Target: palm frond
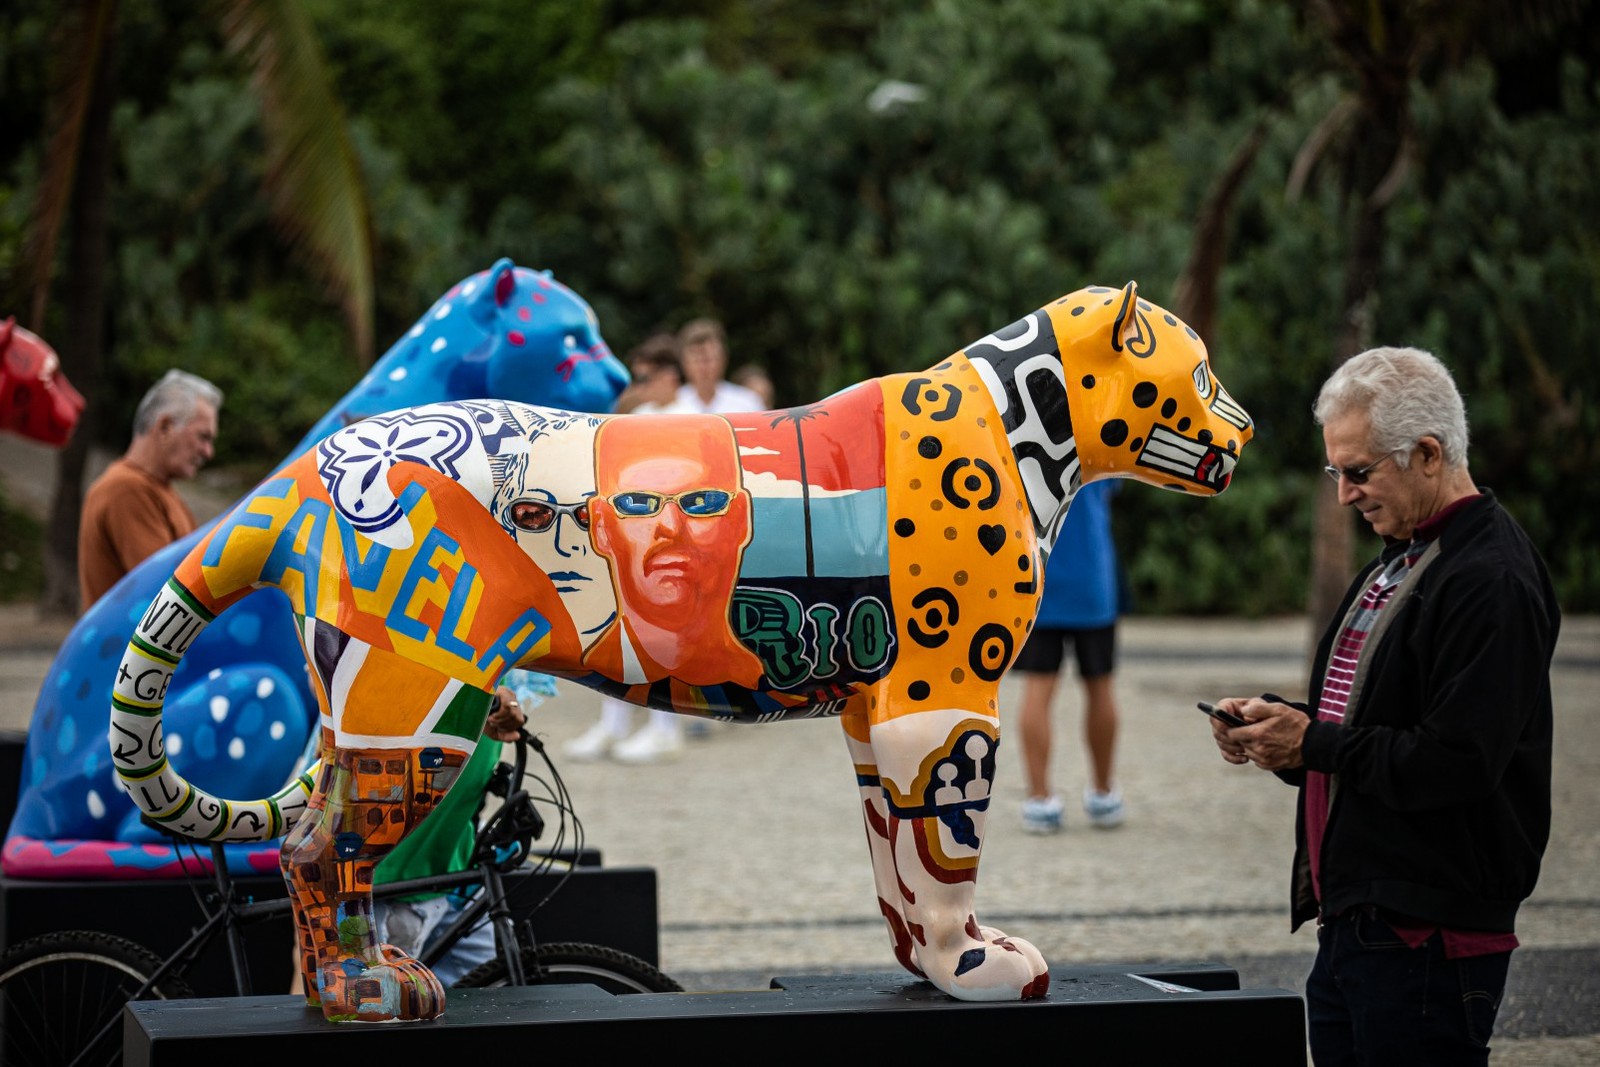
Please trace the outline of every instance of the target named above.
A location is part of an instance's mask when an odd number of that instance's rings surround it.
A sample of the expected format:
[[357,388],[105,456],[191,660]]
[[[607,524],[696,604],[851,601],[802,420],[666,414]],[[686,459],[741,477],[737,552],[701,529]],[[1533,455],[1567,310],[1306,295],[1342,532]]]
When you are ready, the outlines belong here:
[[311,259],[340,298],[362,365],[372,363],[374,290],[371,221],[365,183],[321,47],[304,8],[295,0],[223,0],[222,31],[230,49],[246,61],[262,105],[268,147],[267,186],[275,218],[296,248]]

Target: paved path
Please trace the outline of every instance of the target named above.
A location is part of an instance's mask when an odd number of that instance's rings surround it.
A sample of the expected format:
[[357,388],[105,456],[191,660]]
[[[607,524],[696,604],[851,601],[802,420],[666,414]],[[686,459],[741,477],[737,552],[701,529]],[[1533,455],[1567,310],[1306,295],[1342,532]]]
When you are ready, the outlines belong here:
[[[979,918],[1033,941],[1060,963],[1211,960],[1237,968],[1246,986],[1300,989],[1315,940],[1309,929],[1290,935],[1286,915],[1287,866],[1292,844],[1291,791],[1258,771],[1227,766],[1215,754],[1195,698],[1264,691],[1301,694],[1309,631],[1300,618],[1256,621],[1133,618],[1124,627],[1119,690],[1125,720],[1119,763],[1130,817],[1118,831],[1093,831],[1069,808],[1068,830],[1047,839],[1023,834],[1017,822],[1022,788],[1014,741],[1001,747],[995,810],[978,890]],[[878,972],[894,968],[876,906],[852,773],[836,723],[819,721],[745,727],[717,726],[678,763],[648,767],[560,762],[590,843],[600,848],[608,866],[652,866],[659,875],[662,966],[693,990],[757,988],[778,974]],[[1570,1067],[1600,1060],[1600,771],[1600,617],[1567,619],[1554,673],[1557,711],[1554,835],[1538,890],[1525,908],[1494,1063]],[[0,606],[0,729],[22,729],[61,632],[40,625],[29,607]],[[566,686],[563,697],[534,712],[533,725],[553,751],[592,723],[598,703],[588,691]],[[1059,786],[1075,795],[1084,781],[1074,684],[1061,693],[1055,761]],[[1008,726],[1017,696],[1009,687],[1003,693]]]

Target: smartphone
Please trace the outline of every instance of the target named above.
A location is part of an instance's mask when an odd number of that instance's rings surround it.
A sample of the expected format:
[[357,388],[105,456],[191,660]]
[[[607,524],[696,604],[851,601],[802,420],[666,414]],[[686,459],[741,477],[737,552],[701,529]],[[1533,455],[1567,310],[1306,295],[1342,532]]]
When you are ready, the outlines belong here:
[[1208,702],[1198,701],[1197,707],[1208,715],[1230,727],[1241,727],[1247,725],[1245,720]]

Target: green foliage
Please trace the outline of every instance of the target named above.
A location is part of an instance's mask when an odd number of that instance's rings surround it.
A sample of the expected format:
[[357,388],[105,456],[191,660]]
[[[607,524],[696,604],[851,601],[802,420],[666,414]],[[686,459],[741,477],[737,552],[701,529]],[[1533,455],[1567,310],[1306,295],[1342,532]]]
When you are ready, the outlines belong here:
[[1279,473],[1251,468],[1252,452],[1247,446],[1231,487],[1213,499],[1198,499],[1131,485],[1117,495],[1113,513],[1115,537],[1135,611],[1146,614],[1224,614],[1259,618],[1296,610],[1303,604],[1310,561],[1309,549],[1313,493],[1330,488],[1322,474]]
[[[783,404],[811,401],[868,375],[921,368],[1071,289],[1136,280],[1148,298],[1169,306],[1212,184],[1258,123],[1266,138],[1233,203],[1210,351],[1219,376],[1258,422],[1229,492],[1206,502],[1132,487],[1117,498],[1117,530],[1139,611],[1270,614],[1303,608],[1313,494],[1324,491],[1322,445],[1309,408],[1333,361],[1349,249],[1337,151],[1325,152],[1296,196],[1287,191],[1296,161],[1319,122],[1354,86],[1352,74],[1300,5],[1274,0],[1126,0],[838,3],[813,0],[491,1],[463,6],[424,0],[301,0],[323,38],[371,193],[378,268],[377,346],[384,349],[450,284],[502,256],[552,271],[593,303],[614,349],[703,313],[727,323],[734,361],[766,364]],[[1426,346],[1450,363],[1468,399],[1474,475],[1497,491],[1546,553],[1567,610],[1600,610],[1600,517],[1589,473],[1600,460],[1600,184],[1600,105],[1592,26],[1516,56],[1458,11],[1449,54],[1489,58],[1418,69],[1410,98],[1417,141],[1411,168],[1390,205],[1372,322],[1375,342]],[[290,262],[260,194],[264,143],[256,100],[192,1],[125,0],[113,226],[112,412],[91,429],[120,448],[137,394],[166,365],[188,365],[228,390],[220,444],[226,460],[270,466],[358,376],[337,307]],[[14,264],[39,157],[51,4],[21,0],[0,21],[0,87],[18,114],[0,133],[0,269]]]
[[1430,348],[1450,365],[1467,400],[1474,476],[1497,492],[1548,557],[1567,608],[1599,606],[1592,550],[1600,533],[1591,473],[1600,458],[1600,368],[1590,354],[1600,347],[1600,236],[1581,220],[1600,220],[1600,192],[1591,178],[1600,164],[1600,89],[1591,70],[1569,57],[1560,67],[1556,107],[1517,120],[1498,110],[1495,73],[1487,64],[1475,64],[1417,103],[1418,120],[1428,144],[1425,158],[1446,163],[1426,170],[1420,183],[1427,199],[1412,203],[1394,225],[1394,299],[1380,310],[1380,328]]
[[135,398],[168,367],[182,367],[213,381],[225,394],[215,458],[217,465],[255,469],[261,474],[287,456],[312,424],[354,385],[346,338],[337,319],[306,317],[265,293],[247,301],[199,308],[170,343],[149,345],[126,353],[120,369],[131,380],[143,383],[136,391]]

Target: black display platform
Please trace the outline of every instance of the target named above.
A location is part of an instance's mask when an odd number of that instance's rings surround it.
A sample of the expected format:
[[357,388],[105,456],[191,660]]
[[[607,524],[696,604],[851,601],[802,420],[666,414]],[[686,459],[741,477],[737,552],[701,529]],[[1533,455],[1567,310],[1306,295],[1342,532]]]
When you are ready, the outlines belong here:
[[[53,881],[0,878],[0,949],[41,933],[75,929],[103,931],[133,940],[164,956],[177,949],[204,918],[189,882],[183,880]],[[659,936],[656,871],[649,867],[599,867],[599,853],[589,849],[567,883],[544,904],[529,914],[561,876],[520,872],[507,876],[508,897],[519,914],[530,918],[536,938],[548,941],[579,941],[605,945],[659,964]],[[292,975],[294,938],[291,917],[287,913],[255,922],[245,930],[247,957],[255,992],[287,990]],[[235,992],[225,944],[218,936],[188,975],[189,985],[202,996],[228,996]],[[234,883],[246,898],[277,899],[287,894],[281,876],[238,878]],[[210,890],[208,878],[197,887]]]
[[[0,874],[0,951],[30,937],[62,930],[94,930],[126,937],[164,956],[177,949],[204,918],[194,893],[212,888],[208,877],[193,885],[184,879],[105,881],[63,881],[8,878]],[[659,936],[656,871],[646,867],[603,867],[600,850],[589,846],[579,853],[571,881],[545,903],[540,903],[560,876],[517,873],[507,877],[508,895],[520,917],[530,918],[536,938],[550,942],[585,942],[608,946],[659,965]],[[292,973],[294,935],[288,914],[258,921],[245,930],[247,959],[255,991],[287,989]],[[0,838],[5,834],[16,806],[26,734],[0,729]],[[224,941],[218,936],[187,977],[191,987],[202,996],[231,996],[235,990]],[[276,899],[287,895],[281,875],[236,877],[235,884],[246,899]]]
[[25,750],[26,734],[20,731],[0,730],[0,837],[4,834],[9,825],[17,806],[22,763]]
[[130,1067],[209,1067],[228,1062],[372,1062],[391,1056],[411,1062],[448,1062],[502,1056],[508,1048],[536,1048],[541,1058],[565,1054],[591,1056],[604,1049],[655,1047],[670,1039],[682,1050],[717,1048],[725,1059],[782,1049],[785,1059],[808,1055],[850,1056],[879,1042],[892,1042],[930,1061],[947,1062],[957,1055],[1039,1055],[1123,1063],[1227,1062],[1232,1067],[1282,1067],[1306,1062],[1304,1007],[1298,994],[1280,989],[1239,990],[1237,973],[1219,964],[1053,966],[1050,994],[1042,1000],[986,1004],[956,1001],[903,973],[777,977],[769,990],[614,996],[589,986],[449,991],[446,1015],[430,1023],[332,1025],[291,996],[137,1003],[124,1009],[124,1063]]

